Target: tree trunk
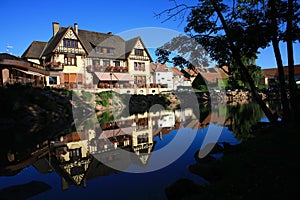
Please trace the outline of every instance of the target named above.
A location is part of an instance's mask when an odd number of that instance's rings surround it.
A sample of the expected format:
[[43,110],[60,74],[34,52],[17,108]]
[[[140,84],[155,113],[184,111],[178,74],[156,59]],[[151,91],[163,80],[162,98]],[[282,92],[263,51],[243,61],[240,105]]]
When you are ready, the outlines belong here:
[[273,1],[269,1],[270,8],[272,29],[270,30],[273,34],[271,39],[275,56],[278,70],[279,87],[281,96],[281,100],[283,112],[283,117],[282,121],[287,122],[289,119],[289,114],[290,116],[289,109],[289,103],[287,97],[286,89],[285,84],[284,72],[282,60],[279,45],[278,35],[279,31],[277,18],[276,13],[275,2]]
[[293,0],[288,0],[288,7],[287,26],[287,51],[288,57],[289,85],[290,96],[291,104],[291,111],[290,120],[292,123],[295,122],[296,112],[297,114],[298,108],[297,110],[296,93],[296,84],[294,74],[294,64],[293,45],[293,32],[292,34],[293,27],[292,20],[294,12],[293,9]]
[[276,59],[278,71],[279,86],[280,88],[281,101],[283,109],[283,121],[286,122],[289,120],[289,114],[290,116],[289,107],[289,103],[287,97],[286,89],[285,84],[284,71],[282,62],[281,55],[279,47],[279,43],[277,39],[273,37],[272,42],[273,48]]
[[250,87],[251,91],[254,96],[255,99],[263,111],[264,113],[271,123],[276,123],[277,121],[277,117],[275,117],[262,99],[263,98],[259,95],[253,80],[247,69],[241,59],[241,55],[236,47],[233,42],[233,39],[229,30],[226,22],[218,6],[214,0],[211,1],[211,2],[217,14],[220,19],[226,35],[228,39],[233,56],[233,58],[240,67],[240,68]]

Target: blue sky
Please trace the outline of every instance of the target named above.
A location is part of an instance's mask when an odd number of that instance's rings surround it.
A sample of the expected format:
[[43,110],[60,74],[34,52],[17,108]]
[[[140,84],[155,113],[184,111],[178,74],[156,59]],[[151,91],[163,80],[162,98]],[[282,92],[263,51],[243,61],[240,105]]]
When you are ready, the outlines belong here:
[[[171,7],[175,4],[168,0],[114,0],[104,1],[100,0],[86,1],[57,0],[47,1],[34,0],[28,1],[5,0],[1,1],[0,24],[0,52],[6,52],[8,46],[14,47],[7,50],[17,56],[22,54],[33,40],[48,41],[52,35],[52,22],[58,22],[63,26],[73,25],[75,22],[79,24],[79,29],[82,29],[106,33],[111,31],[116,34],[139,28],[156,27],[173,30],[179,32],[183,32],[184,24],[179,25],[177,21],[171,20],[161,24],[162,19],[157,19],[153,14]],[[256,63],[264,68],[277,67],[273,53],[272,48],[268,48],[263,50]],[[294,45],[295,57],[295,63],[300,65],[300,44]],[[287,66],[286,51],[285,44],[282,44],[283,64]],[[192,2],[187,0],[178,0],[178,2]],[[159,37],[157,34],[152,37]]]

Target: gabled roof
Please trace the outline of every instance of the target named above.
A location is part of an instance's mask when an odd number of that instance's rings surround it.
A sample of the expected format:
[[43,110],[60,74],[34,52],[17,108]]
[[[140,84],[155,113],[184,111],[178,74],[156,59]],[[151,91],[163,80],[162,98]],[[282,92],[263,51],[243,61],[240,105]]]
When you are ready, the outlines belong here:
[[140,36],[136,37],[126,41],[125,54],[125,56],[127,59],[134,48],[137,42],[140,41],[144,47],[144,49],[146,52],[146,53],[150,59],[150,62],[154,62],[153,61],[149,52],[145,45]]
[[63,37],[66,33],[68,29],[69,28],[61,27],[60,27],[57,33],[51,38],[47,44],[47,45],[43,53],[43,55],[47,55],[53,52],[54,52],[55,49]]
[[43,53],[45,56],[49,54],[54,52],[58,46],[60,42],[65,36],[69,30],[72,30],[74,34],[75,34],[85,51],[87,52],[87,47],[86,47],[84,42],[83,41],[74,30],[72,26],[68,26],[70,27],[60,27],[57,33],[51,38],[47,44],[47,45]]
[[30,45],[25,51],[22,56],[22,58],[28,58],[39,59],[41,56],[47,44],[47,42],[37,41],[33,41]]
[[139,38],[140,37],[136,37],[134,38],[133,38],[129,40],[126,41],[125,52],[126,58],[128,58],[130,54],[134,48],[134,47],[136,44]]

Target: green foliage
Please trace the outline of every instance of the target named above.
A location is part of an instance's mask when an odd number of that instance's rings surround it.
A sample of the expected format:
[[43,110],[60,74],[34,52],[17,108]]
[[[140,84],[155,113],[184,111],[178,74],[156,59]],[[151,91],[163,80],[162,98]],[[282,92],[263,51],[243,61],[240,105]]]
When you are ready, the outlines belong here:
[[88,101],[92,101],[94,94],[89,92],[87,92],[84,90],[81,91],[81,92],[83,100]]
[[218,79],[218,88],[223,88],[223,89],[227,87],[228,85],[228,79]]
[[200,92],[204,92],[208,91],[207,85],[204,79],[201,75],[198,75],[194,80],[192,84],[192,87],[195,89],[199,90]]
[[240,141],[246,140],[254,136],[251,133],[251,127],[257,123],[264,116],[262,111],[258,104],[254,103],[249,103],[251,104],[245,104],[233,106],[229,106],[228,111],[230,114],[229,118],[230,117],[232,121],[230,128],[233,132],[236,138]]
[[98,116],[98,120],[100,124],[100,125],[104,125],[109,123],[113,121],[114,120],[114,116],[110,113],[112,112],[106,112],[102,113],[102,114]]
[[95,102],[98,104],[101,104],[102,106],[107,107],[110,105],[110,99],[112,99],[112,92],[101,92],[96,95],[100,98],[100,101]]

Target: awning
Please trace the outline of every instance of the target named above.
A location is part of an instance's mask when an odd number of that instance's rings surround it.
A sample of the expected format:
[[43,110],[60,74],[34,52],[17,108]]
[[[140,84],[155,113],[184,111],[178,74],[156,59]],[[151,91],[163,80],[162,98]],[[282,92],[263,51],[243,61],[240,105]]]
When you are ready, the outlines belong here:
[[99,79],[101,81],[132,81],[133,79],[130,75],[129,73],[114,73],[114,72],[110,74],[110,72],[95,72],[95,74]]
[[45,75],[35,72],[30,71],[26,71],[15,68],[14,69],[26,74],[38,76],[40,76],[44,77]]

